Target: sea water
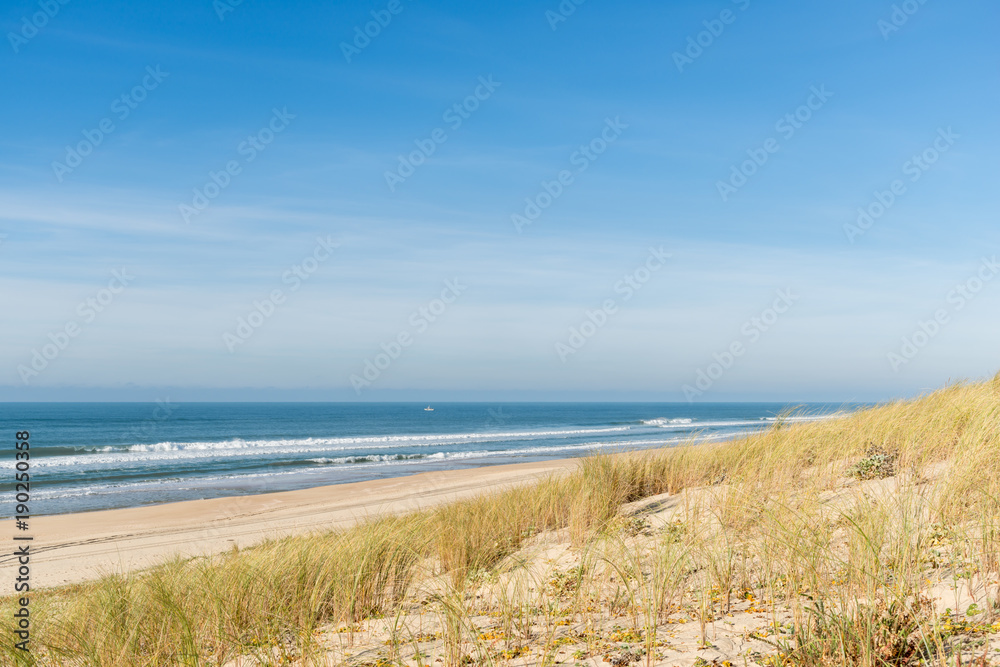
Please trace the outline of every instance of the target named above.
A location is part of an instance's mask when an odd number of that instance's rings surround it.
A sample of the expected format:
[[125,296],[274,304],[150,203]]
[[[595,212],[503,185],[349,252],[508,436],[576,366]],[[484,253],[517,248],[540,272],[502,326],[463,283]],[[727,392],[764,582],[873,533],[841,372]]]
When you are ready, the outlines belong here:
[[[771,427],[787,407],[796,407],[792,422],[824,418],[856,408],[852,405],[748,403],[681,404],[649,403],[437,403],[430,412],[421,404],[389,403],[6,403],[0,404],[0,430],[11,442],[7,455],[0,454],[2,498],[13,493],[15,431],[31,431],[31,512],[33,516],[135,506],[203,498],[281,491],[442,470],[585,456],[595,453],[690,445],[695,442],[725,439]],[[0,516],[13,516],[13,503],[1,503]]]

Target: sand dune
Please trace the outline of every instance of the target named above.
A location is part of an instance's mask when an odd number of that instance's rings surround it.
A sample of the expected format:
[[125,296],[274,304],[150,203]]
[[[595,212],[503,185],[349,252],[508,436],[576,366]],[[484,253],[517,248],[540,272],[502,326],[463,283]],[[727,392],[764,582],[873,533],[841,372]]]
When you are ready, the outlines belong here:
[[[149,567],[174,556],[199,556],[252,545],[264,539],[347,525],[367,516],[410,511],[504,487],[531,482],[546,475],[575,469],[579,461],[571,459],[424,473],[411,476],[249,496],[188,501],[154,506],[32,518],[28,534],[32,535],[32,588],[54,586],[91,580],[107,573],[129,571]],[[0,558],[0,580],[11,581],[16,575],[16,559],[8,553]],[[15,532],[12,519],[4,520],[4,532],[9,535]]]

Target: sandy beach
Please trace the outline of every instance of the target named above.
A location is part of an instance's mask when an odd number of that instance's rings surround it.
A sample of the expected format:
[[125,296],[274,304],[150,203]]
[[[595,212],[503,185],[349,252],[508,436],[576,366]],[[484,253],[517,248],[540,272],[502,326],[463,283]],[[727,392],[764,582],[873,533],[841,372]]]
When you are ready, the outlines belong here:
[[[187,557],[206,555],[238,547],[244,548],[271,537],[278,537],[345,526],[369,516],[412,511],[514,485],[529,483],[551,474],[562,474],[577,467],[578,458],[552,461],[422,473],[409,476],[249,496],[197,500],[142,507],[38,517],[31,519],[33,588],[58,586],[94,579],[104,574],[144,569],[176,556]],[[0,559],[0,576],[9,581],[16,576],[16,559],[8,553]],[[16,533],[12,519],[6,519],[3,530],[9,535]]]

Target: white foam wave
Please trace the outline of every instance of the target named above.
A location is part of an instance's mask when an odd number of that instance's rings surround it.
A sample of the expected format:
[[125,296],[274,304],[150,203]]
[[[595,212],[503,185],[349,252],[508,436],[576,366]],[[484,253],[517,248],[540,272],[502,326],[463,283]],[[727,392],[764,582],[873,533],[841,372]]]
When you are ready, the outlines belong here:
[[369,463],[431,459],[438,457],[439,453],[430,455],[420,454],[374,455],[363,455],[331,458],[327,457],[320,457],[305,459],[309,462],[326,465],[338,465],[364,463]]
[[[756,420],[746,420],[736,419],[732,420],[698,421],[693,421],[689,419],[671,419],[663,418],[644,420],[644,424],[665,428],[671,428],[675,429],[682,428],[711,428],[730,427],[734,428],[750,426],[761,427],[763,422],[776,422],[779,417],[761,417]],[[843,416],[842,412],[837,414],[796,416],[783,418],[784,422],[808,422],[833,418]]]
[[245,440],[240,438],[214,442],[165,442],[150,444],[137,444],[128,446],[126,451],[139,452],[150,452],[287,447],[315,447],[330,451],[340,449],[355,449],[357,445],[364,445],[366,449],[392,448],[402,446],[432,446],[441,444],[491,440],[503,440],[545,437],[561,437],[627,431],[630,426],[606,428],[486,433],[472,433],[353,437]]
[[[188,443],[166,442],[153,445],[132,445],[125,448],[103,447],[98,451],[82,454],[41,458],[34,463],[34,467],[92,469],[124,468],[159,463],[177,463],[209,459],[230,459],[259,456],[291,456],[348,451],[356,452],[347,456],[380,456],[368,453],[372,450],[441,447],[542,438],[566,437],[625,432],[631,427],[624,427],[495,433],[463,433],[459,434],[391,436],[363,438],[315,438],[272,440],[252,440],[234,439],[217,442],[196,442]],[[14,467],[11,462],[0,462],[0,469]],[[397,454],[386,454],[386,461],[395,458]]]
[[[344,470],[398,466],[412,467],[444,460],[485,459],[591,451],[603,449],[635,449],[675,445],[690,441],[688,437],[679,438],[633,440],[530,447],[504,450],[486,450],[455,452],[435,452],[431,454],[402,456],[386,455],[348,457],[317,457],[306,460],[319,464],[313,467],[215,475],[200,477],[173,478],[42,489],[34,494],[40,499],[58,499],[89,496],[110,496],[139,493],[154,489],[158,491],[194,491],[230,484],[240,484],[259,480],[264,484],[255,491],[272,486],[280,486],[280,480],[296,476],[312,480],[313,484],[330,483],[338,479],[326,477],[330,470],[342,465]],[[728,438],[726,434],[698,437],[699,442]]]

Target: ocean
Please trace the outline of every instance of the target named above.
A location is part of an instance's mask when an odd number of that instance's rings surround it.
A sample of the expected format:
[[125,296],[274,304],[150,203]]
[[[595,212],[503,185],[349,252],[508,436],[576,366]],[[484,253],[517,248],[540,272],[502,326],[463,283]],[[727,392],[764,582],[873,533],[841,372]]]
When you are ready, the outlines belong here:
[[[406,475],[422,472],[585,456],[595,452],[612,452],[683,445],[698,441],[725,439],[772,426],[784,409],[795,407],[794,421],[822,418],[859,408],[855,405],[748,403],[685,404],[643,403],[521,403],[499,404],[455,403],[435,404],[430,412],[422,404],[384,403],[159,403],[0,403],[0,425],[11,445],[0,457],[2,498],[12,498],[14,487],[14,437],[17,430],[31,432],[31,514],[37,516],[296,489]],[[0,503],[0,517],[11,517],[14,501]]]

